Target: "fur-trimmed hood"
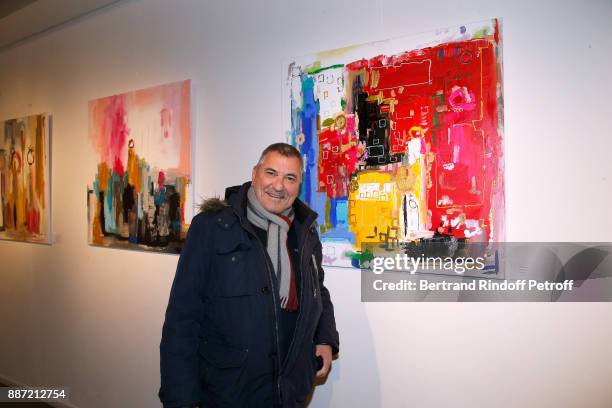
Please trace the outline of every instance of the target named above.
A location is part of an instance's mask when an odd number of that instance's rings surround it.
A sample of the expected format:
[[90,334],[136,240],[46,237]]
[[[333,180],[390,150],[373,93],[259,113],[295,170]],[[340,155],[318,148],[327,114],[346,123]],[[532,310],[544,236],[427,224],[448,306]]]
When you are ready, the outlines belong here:
[[210,213],[216,213],[229,206],[227,202],[219,197],[213,197],[204,200],[199,206],[199,212],[207,214]]

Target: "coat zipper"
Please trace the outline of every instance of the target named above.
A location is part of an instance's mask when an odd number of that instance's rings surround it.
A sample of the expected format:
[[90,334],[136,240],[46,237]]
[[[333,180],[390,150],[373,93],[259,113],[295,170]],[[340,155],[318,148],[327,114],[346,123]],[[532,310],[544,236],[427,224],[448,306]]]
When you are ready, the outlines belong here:
[[276,364],[278,373],[277,378],[277,385],[279,401],[282,405],[281,378],[280,346],[279,332],[277,307],[276,290],[273,288],[275,287],[273,281],[272,274],[268,260],[267,252],[263,249],[263,244],[258,240],[260,248],[264,256],[267,272],[268,270],[268,278],[270,286],[273,299],[273,309],[275,320],[275,328],[276,352]]
[[312,257],[313,265],[315,270],[316,278],[315,276],[315,281],[313,282],[313,286],[314,298],[318,297],[317,296],[317,290],[319,283],[319,274],[315,255],[313,252]]
[[[295,340],[295,337],[300,319],[302,314],[303,308],[304,289],[305,278],[304,273],[301,273],[301,281],[302,289],[300,293],[300,301],[298,311],[298,316],[296,322],[296,327],[295,327],[291,342],[288,349],[287,356],[284,362],[285,364],[288,359],[288,357],[293,348]],[[306,230],[302,245],[300,249],[299,262],[300,268],[302,267],[303,259],[303,253],[306,246],[307,239],[310,231],[314,225],[316,220],[314,220]]]
[[[275,330],[276,352],[277,381],[278,396],[280,404],[282,405],[281,378],[280,347],[279,330],[278,323],[277,302],[272,275],[270,267],[269,257],[259,238],[255,237],[261,252],[263,255],[266,266],[266,269],[268,273],[268,279],[270,286],[270,291],[272,294],[272,301],[273,299],[272,307],[274,315]],[[235,212],[241,222],[241,224],[244,228],[244,223],[242,217]]]

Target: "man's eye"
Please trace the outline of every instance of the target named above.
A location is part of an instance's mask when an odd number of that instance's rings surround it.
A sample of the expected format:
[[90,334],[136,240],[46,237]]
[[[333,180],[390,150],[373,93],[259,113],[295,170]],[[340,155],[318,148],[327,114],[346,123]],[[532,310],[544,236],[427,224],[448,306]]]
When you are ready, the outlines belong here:
[[291,176],[287,177],[287,180],[291,182],[295,182],[296,180],[296,178]]
[[275,172],[270,170],[268,170],[265,172],[267,175],[274,176],[275,174]]

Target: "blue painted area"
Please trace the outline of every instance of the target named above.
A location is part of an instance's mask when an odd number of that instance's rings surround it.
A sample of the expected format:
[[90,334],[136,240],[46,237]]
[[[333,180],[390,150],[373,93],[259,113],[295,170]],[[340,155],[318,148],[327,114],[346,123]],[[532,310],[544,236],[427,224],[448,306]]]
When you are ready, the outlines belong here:
[[339,203],[336,210],[337,212],[337,216],[339,224],[338,225],[343,227],[348,228],[349,223],[348,220],[348,200]]
[[163,187],[161,187],[159,191],[155,194],[154,199],[154,201],[157,207],[161,207],[163,204],[165,200],[165,196],[166,188],[165,186]]
[[[338,199],[332,199],[330,202],[330,222],[336,226],[322,234],[321,235],[321,239],[325,241],[335,240],[343,242],[354,242],[354,234],[348,228],[348,201],[345,197]],[[326,224],[325,214],[327,195],[323,192],[317,192],[315,200],[311,207],[314,210],[318,213],[317,223],[320,225]]]
[[106,187],[106,193],[105,198],[106,202],[105,204],[108,208],[112,208],[112,191],[113,179],[114,173],[111,173],[111,175],[108,179],[108,184]]
[[318,214],[317,221],[318,225],[324,225],[326,222],[325,218],[326,208],[326,194],[322,192],[316,192],[313,198],[309,204],[311,208]]
[[[327,199],[326,192],[318,192],[318,151],[317,118],[320,108],[319,104],[314,95],[314,78],[304,73],[301,78],[302,110],[299,109],[295,100],[291,101],[292,126],[291,133],[291,141],[295,146],[297,136],[302,132],[304,140],[299,149],[305,159],[305,165],[303,181],[299,198],[310,206],[312,210],[318,213],[317,224],[326,225],[326,207]],[[346,196],[338,199],[330,199],[330,221],[336,227],[320,235],[321,239],[326,242],[333,241],[347,243],[354,242],[354,234],[348,230],[348,200]]]
[[322,238],[326,241],[331,240],[335,240],[343,242],[347,242],[354,243],[354,233],[349,231],[348,227],[336,227],[330,230],[329,230],[322,234]]
[[341,244],[350,243],[350,242],[343,238],[337,238],[331,237],[333,238],[326,237],[328,238],[321,238],[322,243],[337,244]]
[[117,227],[116,220],[114,211],[112,211],[113,205],[113,186],[115,181],[119,182],[119,177],[113,172],[111,172],[106,190],[106,193],[104,205],[104,210],[105,230],[108,232],[117,232]]
[[339,199],[331,198],[330,201],[330,205],[329,220],[332,225],[337,226],[338,224],[336,213],[336,208],[338,200]]
[[[344,228],[348,227],[348,197],[342,197],[340,198],[332,199],[331,204],[332,209],[334,213],[334,218],[331,222],[338,227],[344,227]],[[330,216],[331,219],[331,213]]]
[[319,109],[319,106],[314,96],[314,81],[312,77],[305,75],[302,78],[302,94],[303,98],[302,109],[300,116],[301,129],[304,136],[304,142],[301,147],[301,152],[306,158],[304,178],[300,198],[312,206],[312,202],[313,194],[317,191],[318,183],[318,176],[317,172],[318,166],[317,162],[318,158],[318,145],[316,129],[316,120]]
[[482,273],[488,275],[497,275],[499,272],[499,251],[495,251],[494,263],[485,265],[485,266]]

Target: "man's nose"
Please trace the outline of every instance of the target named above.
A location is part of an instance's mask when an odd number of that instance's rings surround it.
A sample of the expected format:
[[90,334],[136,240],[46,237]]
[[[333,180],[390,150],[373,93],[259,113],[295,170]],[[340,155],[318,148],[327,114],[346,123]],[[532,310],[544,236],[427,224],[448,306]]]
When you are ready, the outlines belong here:
[[284,189],[283,182],[283,178],[280,176],[278,176],[274,178],[273,182],[273,186],[275,190],[280,191]]

